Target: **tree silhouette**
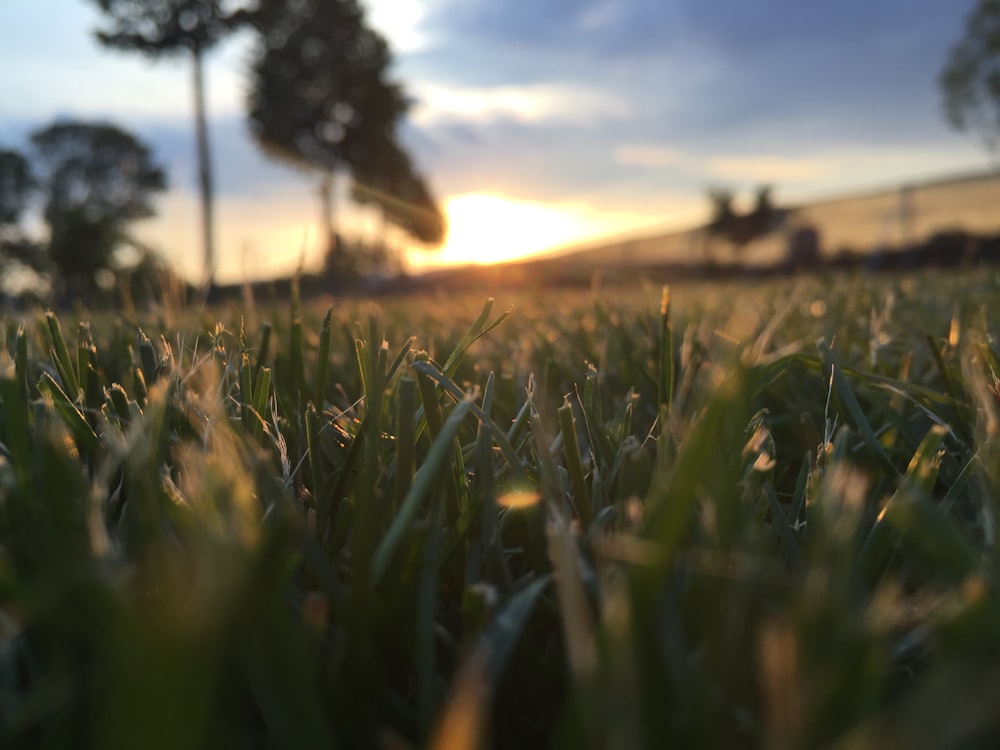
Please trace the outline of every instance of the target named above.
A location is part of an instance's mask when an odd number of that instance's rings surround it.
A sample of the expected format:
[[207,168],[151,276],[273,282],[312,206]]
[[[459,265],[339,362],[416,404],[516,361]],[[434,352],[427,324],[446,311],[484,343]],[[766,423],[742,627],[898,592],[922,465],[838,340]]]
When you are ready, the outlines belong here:
[[280,0],[260,0],[250,19],[259,33],[259,45],[252,69],[248,111],[251,131],[265,152],[298,166],[322,173],[323,221],[332,246],[337,233],[333,214],[334,176],[340,171],[349,171],[363,191],[354,193],[384,208],[384,216],[421,241],[436,242],[443,236],[443,222],[428,189],[397,142],[396,125],[409,107],[400,87],[389,79],[390,53],[385,39],[366,24],[362,8],[356,0],[302,0],[294,4]]
[[708,197],[712,207],[712,215],[707,227],[710,234],[723,234],[723,228],[727,226],[736,215],[733,205],[735,194],[727,188],[709,188]]
[[29,162],[20,152],[11,150],[0,150],[0,233],[19,225],[20,220],[37,185],[37,181],[32,173]]
[[222,39],[241,25],[246,11],[242,4],[232,0],[93,0],[109,18],[111,27],[96,31],[101,43],[114,49],[135,51],[152,58],[189,54],[192,60],[194,101],[201,201],[205,283],[211,284],[215,261],[213,205],[214,199],[212,170],[206,116],[203,67],[204,55]]
[[0,273],[5,274],[12,265],[22,264],[40,272],[44,264],[44,259],[37,243],[25,236],[20,224],[22,216],[37,189],[38,184],[26,157],[18,151],[10,150],[0,150]]
[[425,181],[415,170],[409,156],[393,141],[387,139],[384,144],[372,152],[369,158],[353,172],[355,179],[351,194],[355,201],[363,205],[372,205],[380,211],[384,221],[394,224],[418,241],[427,244],[438,244],[443,241],[446,231],[446,221]]
[[152,201],[154,194],[165,189],[165,174],[153,161],[149,148],[127,132],[109,124],[61,121],[31,135],[41,169],[41,182],[45,201],[43,214],[50,231],[48,257],[62,278],[73,291],[87,294],[94,289],[96,273],[110,268],[116,251],[126,244],[135,244],[127,235],[127,227],[133,221],[152,216],[154,212]]
[[709,198],[713,206],[711,219],[706,228],[707,237],[723,237],[738,251],[742,251],[751,242],[770,233],[782,220],[784,212],[776,210],[771,199],[771,186],[763,185],[757,189],[754,208],[748,213],[738,213],[733,206],[734,194],[727,189],[716,188],[709,191]]
[[944,111],[949,122],[956,129],[978,131],[990,151],[996,151],[997,139],[1000,129],[1000,0],[980,0],[967,20],[964,35],[953,47],[939,78],[944,100]]

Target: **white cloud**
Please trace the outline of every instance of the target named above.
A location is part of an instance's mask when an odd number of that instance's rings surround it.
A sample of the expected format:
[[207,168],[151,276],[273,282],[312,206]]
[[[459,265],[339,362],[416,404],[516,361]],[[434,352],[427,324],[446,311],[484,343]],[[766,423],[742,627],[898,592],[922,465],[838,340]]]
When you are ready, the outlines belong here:
[[483,88],[469,88],[428,84],[414,86],[418,103],[412,115],[413,122],[425,126],[446,119],[457,118],[481,125],[500,118],[510,118],[527,124],[544,121],[580,125],[592,123],[598,118],[625,118],[629,116],[629,106],[625,101],[608,92],[560,84],[547,84],[528,86],[502,86]]
[[427,12],[426,4],[420,0],[369,0],[368,4],[370,11],[368,15],[371,25],[385,35],[394,51],[404,54],[419,51],[425,48],[429,41],[427,36],[421,29],[421,24]]

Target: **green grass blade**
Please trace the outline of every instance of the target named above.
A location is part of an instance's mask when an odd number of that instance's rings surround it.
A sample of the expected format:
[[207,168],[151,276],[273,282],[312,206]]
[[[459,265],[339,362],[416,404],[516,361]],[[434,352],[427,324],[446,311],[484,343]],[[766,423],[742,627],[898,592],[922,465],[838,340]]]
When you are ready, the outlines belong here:
[[320,429],[319,418],[316,408],[313,404],[308,404],[306,414],[306,440],[313,496],[317,507],[317,533],[320,540],[326,539],[330,523],[330,497],[323,473],[319,434]]
[[[890,497],[867,536],[861,551],[860,564],[867,580],[872,581],[881,575],[894,550],[893,534],[926,523],[932,512],[923,508],[913,509],[909,508],[929,494],[937,480],[940,464],[940,447],[949,430],[943,426],[935,425],[927,433],[912,458],[896,492]],[[949,548],[948,559],[953,563],[960,553],[952,554],[951,544],[945,540],[944,545]],[[941,517],[950,522],[942,512]],[[948,536],[948,529],[941,532]],[[900,510],[896,506],[907,506]]]
[[55,359],[54,363],[64,386],[65,391],[74,395],[74,402],[81,392],[79,380],[67,345],[63,335],[59,321],[55,314],[50,311],[45,314],[45,319],[50,341]]
[[262,443],[265,429],[265,421],[263,416],[266,412],[271,386],[271,369],[266,367],[261,367],[258,371],[255,381],[252,407],[256,417],[252,426],[252,431],[257,441]]
[[826,370],[832,379],[835,391],[853,424],[858,430],[866,446],[870,450],[877,461],[890,476],[899,478],[899,471],[885,452],[859,402],[850,383],[845,376],[834,354],[825,341],[820,340],[817,344]]
[[443,469],[449,456],[454,455],[454,440],[472,405],[472,401],[464,401],[455,407],[443,425],[440,433],[432,444],[424,464],[417,470],[410,488],[371,560],[370,575],[373,586],[377,586],[387,571],[390,561],[411,525],[421,503],[439,478],[439,474]]
[[151,387],[156,381],[158,377],[158,359],[154,347],[152,343],[142,330],[140,330],[138,345],[139,350],[141,371],[143,376],[143,382],[147,387]]
[[670,408],[673,397],[675,376],[674,369],[674,349],[672,325],[670,319],[670,291],[668,286],[664,286],[662,290],[660,322],[660,333],[658,367],[658,402],[661,409],[661,414],[669,413]]
[[[521,461],[508,438],[508,434],[477,405],[471,402],[470,410],[481,422],[486,424],[516,478],[524,479],[524,472]],[[465,398],[464,392],[445,375],[430,363],[418,360],[412,366],[419,376],[425,376],[438,384],[460,404]],[[515,433],[520,419],[530,424],[530,409],[526,403],[511,428],[511,433]],[[436,394],[431,391],[427,394],[428,400],[425,404],[425,416],[427,415],[426,403],[438,404]],[[421,385],[421,395],[424,396],[424,386]]]
[[324,316],[320,336],[317,366],[317,374],[313,401],[317,409],[322,410],[324,406],[328,374],[332,332],[330,327],[334,308],[330,307]]
[[270,354],[270,347],[272,328],[270,323],[265,322],[261,327],[260,342],[257,351],[256,362],[258,369],[267,365]]
[[572,490],[574,503],[584,530],[588,529],[593,518],[593,512],[582,459],[576,432],[576,426],[571,404],[567,401],[559,408],[558,413],[561,434],[563,439],[563,448]]
[[26,400],[30,394],[29,388],[28,367],[28,344],[26,331],[23,325],[19,325],[17,329],[16,338],[15,367],[15,377]]
[[417,382],[411,377],[402,377],[396,390],[397,402],[396,431],[396,471],[394,491],[395,499],[393,505],[394,510],[400,506],[412,483],[415,460],[417,397]]
[[241,418],[244,425],[247,429],[252,431],[255,419],[251,411],[253,400],[252,371],[250,359],[249,355],[244,351],[240,356],[239,376],[240,394]]
[[101,444],[95,432],[88,423],[83,414],[69,398],[57,382],[47,372],[43,372],[39,385],[40,390],[50,396],[57,411],[81,450],[93,457],[99,455]]
[[540,598],[552,582],[552,575],[543,575],[534,580],[515,593],[500,607],[479,638],[478,647],[488,655],[489,663],[488,675],[490,689],[495,690],[500,681],[529,620]]
[[111,405],[117,418],[125,425],[129,422],[131,415],[128,396],[124,388],[119,383],[114,383],[107,389],[105,398]]
[[472,344],[489,333],[502,323],[510,315],[511,309],[509,308],[493,322],[487,325],[488,318],[494,303],[493,297],[487,299],[479,315],[459,341],[441,369],[449,377],[453,377],[462,359]]
[[290,330],[289,349],[290,383],[291,391],[297,402],[303,398],[304,380],[304,364],[305,360],[302,321],[297,315],[292,320]]

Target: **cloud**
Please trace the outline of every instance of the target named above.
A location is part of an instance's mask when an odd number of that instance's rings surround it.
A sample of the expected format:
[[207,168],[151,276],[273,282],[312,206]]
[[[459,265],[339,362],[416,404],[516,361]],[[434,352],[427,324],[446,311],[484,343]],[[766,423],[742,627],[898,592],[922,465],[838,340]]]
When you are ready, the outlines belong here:
[[[704,203],[704,186],[712,180],[734,183],[741,190],[755,182],[774,182],[780,198],[870,185],[986,161],[975,141],[950,133],[940,114],[936,75],[974,0],[844,0],[838,3],[804,3],[797,0],[469,0],[375,0],[366,4],[371,22],[390,37],[396,61],[394,76],[417,101],[401,136],[438,197],[488,192],[526,203],[577,203],[610,212],[668,218],[688,215]],[[115,120],[150,142],[170,171],[171,186],[191,194],[196,184],[189,62],[184,57],[150,65],[139,56],[102,51],[89,33],[100,21],[94,4],[57,0],[12,3],[0,28],[0,141],[9,145],[59,114]],[[262,157],[247,135],[243,117],[244,74],[250,38],[229,41],[208,58],[209,110],[220,203],[256,212],[246,232],[279,203],[282,216],[293,216],[278,196],[300,196],[304,219],[286,222],[293,227],[314,221],[311,176]],[[232,235],[238,257],[242,235]]]
[[[797,3],[790,0],[718,0],[709,4],[699,0],[543,0],[533,3],[474,0],[440,0],[427,10],[424,28],[434,31],[421,55],[407,59],[421,79],[470,88],[538,85],[556,81],[612,91],[630,105],[637,124],[659,122],[661,129],[720,137],[749,128],[779,127],[786,122],[806,121],[836,136],[845,126],[861,137],[892,122],[898,125],[937,118],[936,74],[951,43],[959,36],[964,15],[974,0],[871,3],[866,0],[847,0],[834,4]],[[876,127],[864,128],[875,117]]]
[[522,123],[538,123],[587,125],[599,118],[627,119],[630,113],[629,104],[610,92],[581,86],[552,83],[526,86],[500,86],[475,88],[443,85],[418,85],[414,88],[417,104],[411,116],[412,122],[424,126],[446,121],[462,121],[481,125],[498,119],[507,119]]
[[421,0],[380,0],[370,4],[368,17],[370,25],[392,40],[393,49],[398,53],[410,53],[424,49],[430,42],[423,25],[427,12],[426,3]]

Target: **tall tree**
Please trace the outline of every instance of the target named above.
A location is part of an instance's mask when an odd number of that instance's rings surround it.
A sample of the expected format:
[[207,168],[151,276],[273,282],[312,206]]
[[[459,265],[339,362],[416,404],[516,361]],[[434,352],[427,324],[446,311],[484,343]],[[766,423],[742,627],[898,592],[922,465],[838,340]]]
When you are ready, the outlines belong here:
[[213,177],[207,124],[203,67],[205,54],[221,40],[240,25],[246,8],[236,0],[93,0],[109,18],[110,27],[96,31],[101,43],[111,48],[138,52],[152,58],[189,54],[192,62],[195,120],[202,216],[202,235],[206,285],[211,283],[215,261],[213,205],[214,201]]
[[[359,184],[366,184],[402,203],[413,198],[417,204],[410,213],[397,206],[386,210],[385,216],[422,241],[440,241],[444,225],[426,186],[397,142],[396,125],[409,108],[401,87],[389,79],[391,56],[385,39],[366,24],[362,8],[356,0],[303,0],[293,3],[282,0],[260,0],[251,15],[261,41],[251,71],[249,117],[251,130],[265,152],[322,174],[323,219],[331,244],[336,236],[333,213],[334,177],[338,172],[349,171]],[[431,222],[415,222],[413,218],[423,212],[437,215]],[[436,221],[441,228],[436,232],[427,227]]]
[[944,100],[945,115],[952,126],[959,130],[972,130],[978,132],[991,152],[996,152],[1000,133],[1000,0],[980,0],[967,19],[964,35],[953,47],[939,78]]
[[130,222],[154,215],[153,196],[166,188],[164,171],[153,160],[150,149],[133,135],[109,124],[60,121],[31,135],[41,170],[41,180],[44,197],[44,217],[50,229],[49,256],[52,263],[72,289],[87,292],[93,288],[97,272],[111,267],[116,251],[124,245],[132,243],[127,231]]

